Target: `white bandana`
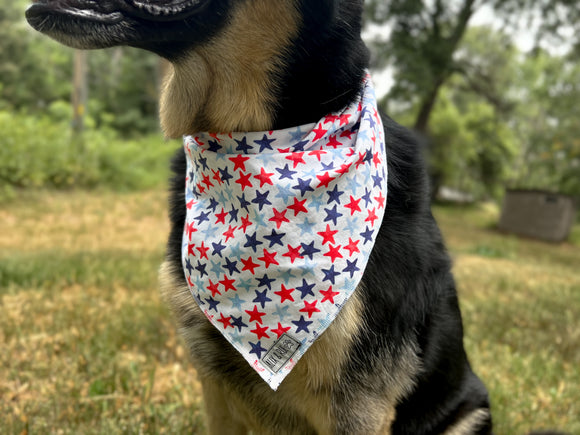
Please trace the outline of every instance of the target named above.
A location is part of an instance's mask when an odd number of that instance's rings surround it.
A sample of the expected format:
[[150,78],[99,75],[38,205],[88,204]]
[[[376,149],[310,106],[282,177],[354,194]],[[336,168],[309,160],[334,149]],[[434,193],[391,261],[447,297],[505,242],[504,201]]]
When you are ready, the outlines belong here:
[[362,97],[342,112],[330,114],[316,123],[278,131],[222,134],[204,133],[183,138],[187,161],[186,195],[187,215],[183,238],[183,267],[191,293],[209,320],[238,351],[274,391],[317,337],[328,327],[359,283],[366,265],[384,214],[387,192],[387,172],[383,126],[378,112],[372,84],[367,74]]

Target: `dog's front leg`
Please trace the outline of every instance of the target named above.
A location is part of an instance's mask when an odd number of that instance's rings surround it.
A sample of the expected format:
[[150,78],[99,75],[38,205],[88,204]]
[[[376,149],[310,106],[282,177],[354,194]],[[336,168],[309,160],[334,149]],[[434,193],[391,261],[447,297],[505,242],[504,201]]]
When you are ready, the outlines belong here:
[[208,429],[208,433],[212,435],[245,435],[249,432],[244,424],[235,416],[229,403],[228,394],[220,384],[212,379],[207,378],[201,379],[206,416],[206,424]]

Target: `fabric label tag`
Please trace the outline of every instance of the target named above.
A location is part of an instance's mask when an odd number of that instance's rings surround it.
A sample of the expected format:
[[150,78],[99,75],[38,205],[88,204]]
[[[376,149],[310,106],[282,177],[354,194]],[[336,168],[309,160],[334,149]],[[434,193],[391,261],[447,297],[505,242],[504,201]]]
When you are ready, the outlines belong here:
[[294,355],[301,345],[300,342],[287,334],[283,334],[274,344],[262,359],[262,363],[274,373],[277,373],[290,359]]

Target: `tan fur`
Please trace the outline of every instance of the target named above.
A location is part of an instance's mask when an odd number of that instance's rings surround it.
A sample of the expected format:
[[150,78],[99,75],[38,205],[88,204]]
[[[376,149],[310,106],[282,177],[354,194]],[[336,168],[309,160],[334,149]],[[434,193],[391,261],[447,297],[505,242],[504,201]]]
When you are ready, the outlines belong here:
[[444,435],[469,435],[475,433],[490,416],[489,410],[485,409],[477,409],[466,416],[445,431]]
[[187,58],[173,64],[162,89],[160,116],[165,135],[173,138],[202,131],[221,132],[228,131],[268,131],[272,125],[272,108],[275,102],[277,89],[274,77],[283,67],[280,56],[292,38],[296,36],[299,25],[299,15],[293,0],[249,0],[241,3],[232,11],[231,21],[217,37],[195,49]]

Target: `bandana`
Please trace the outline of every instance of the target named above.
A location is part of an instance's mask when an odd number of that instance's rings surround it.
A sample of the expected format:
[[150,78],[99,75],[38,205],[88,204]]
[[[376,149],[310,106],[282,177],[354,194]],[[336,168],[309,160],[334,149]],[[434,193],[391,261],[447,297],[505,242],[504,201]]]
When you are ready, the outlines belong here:
[[276,389],[309,347],[331,323],[359,284],[384,214],[387,191],[387,174],[383,126],[378,112],[372,82],[367,74],[361,97],[344,111],[327,115],[317,123],[276,131],[222,134],[206,133],[183,138],[187,160],[186,195],[187,217],[183,236],[182,257],[184,271],[191,293],[209,320],[272,388]]

